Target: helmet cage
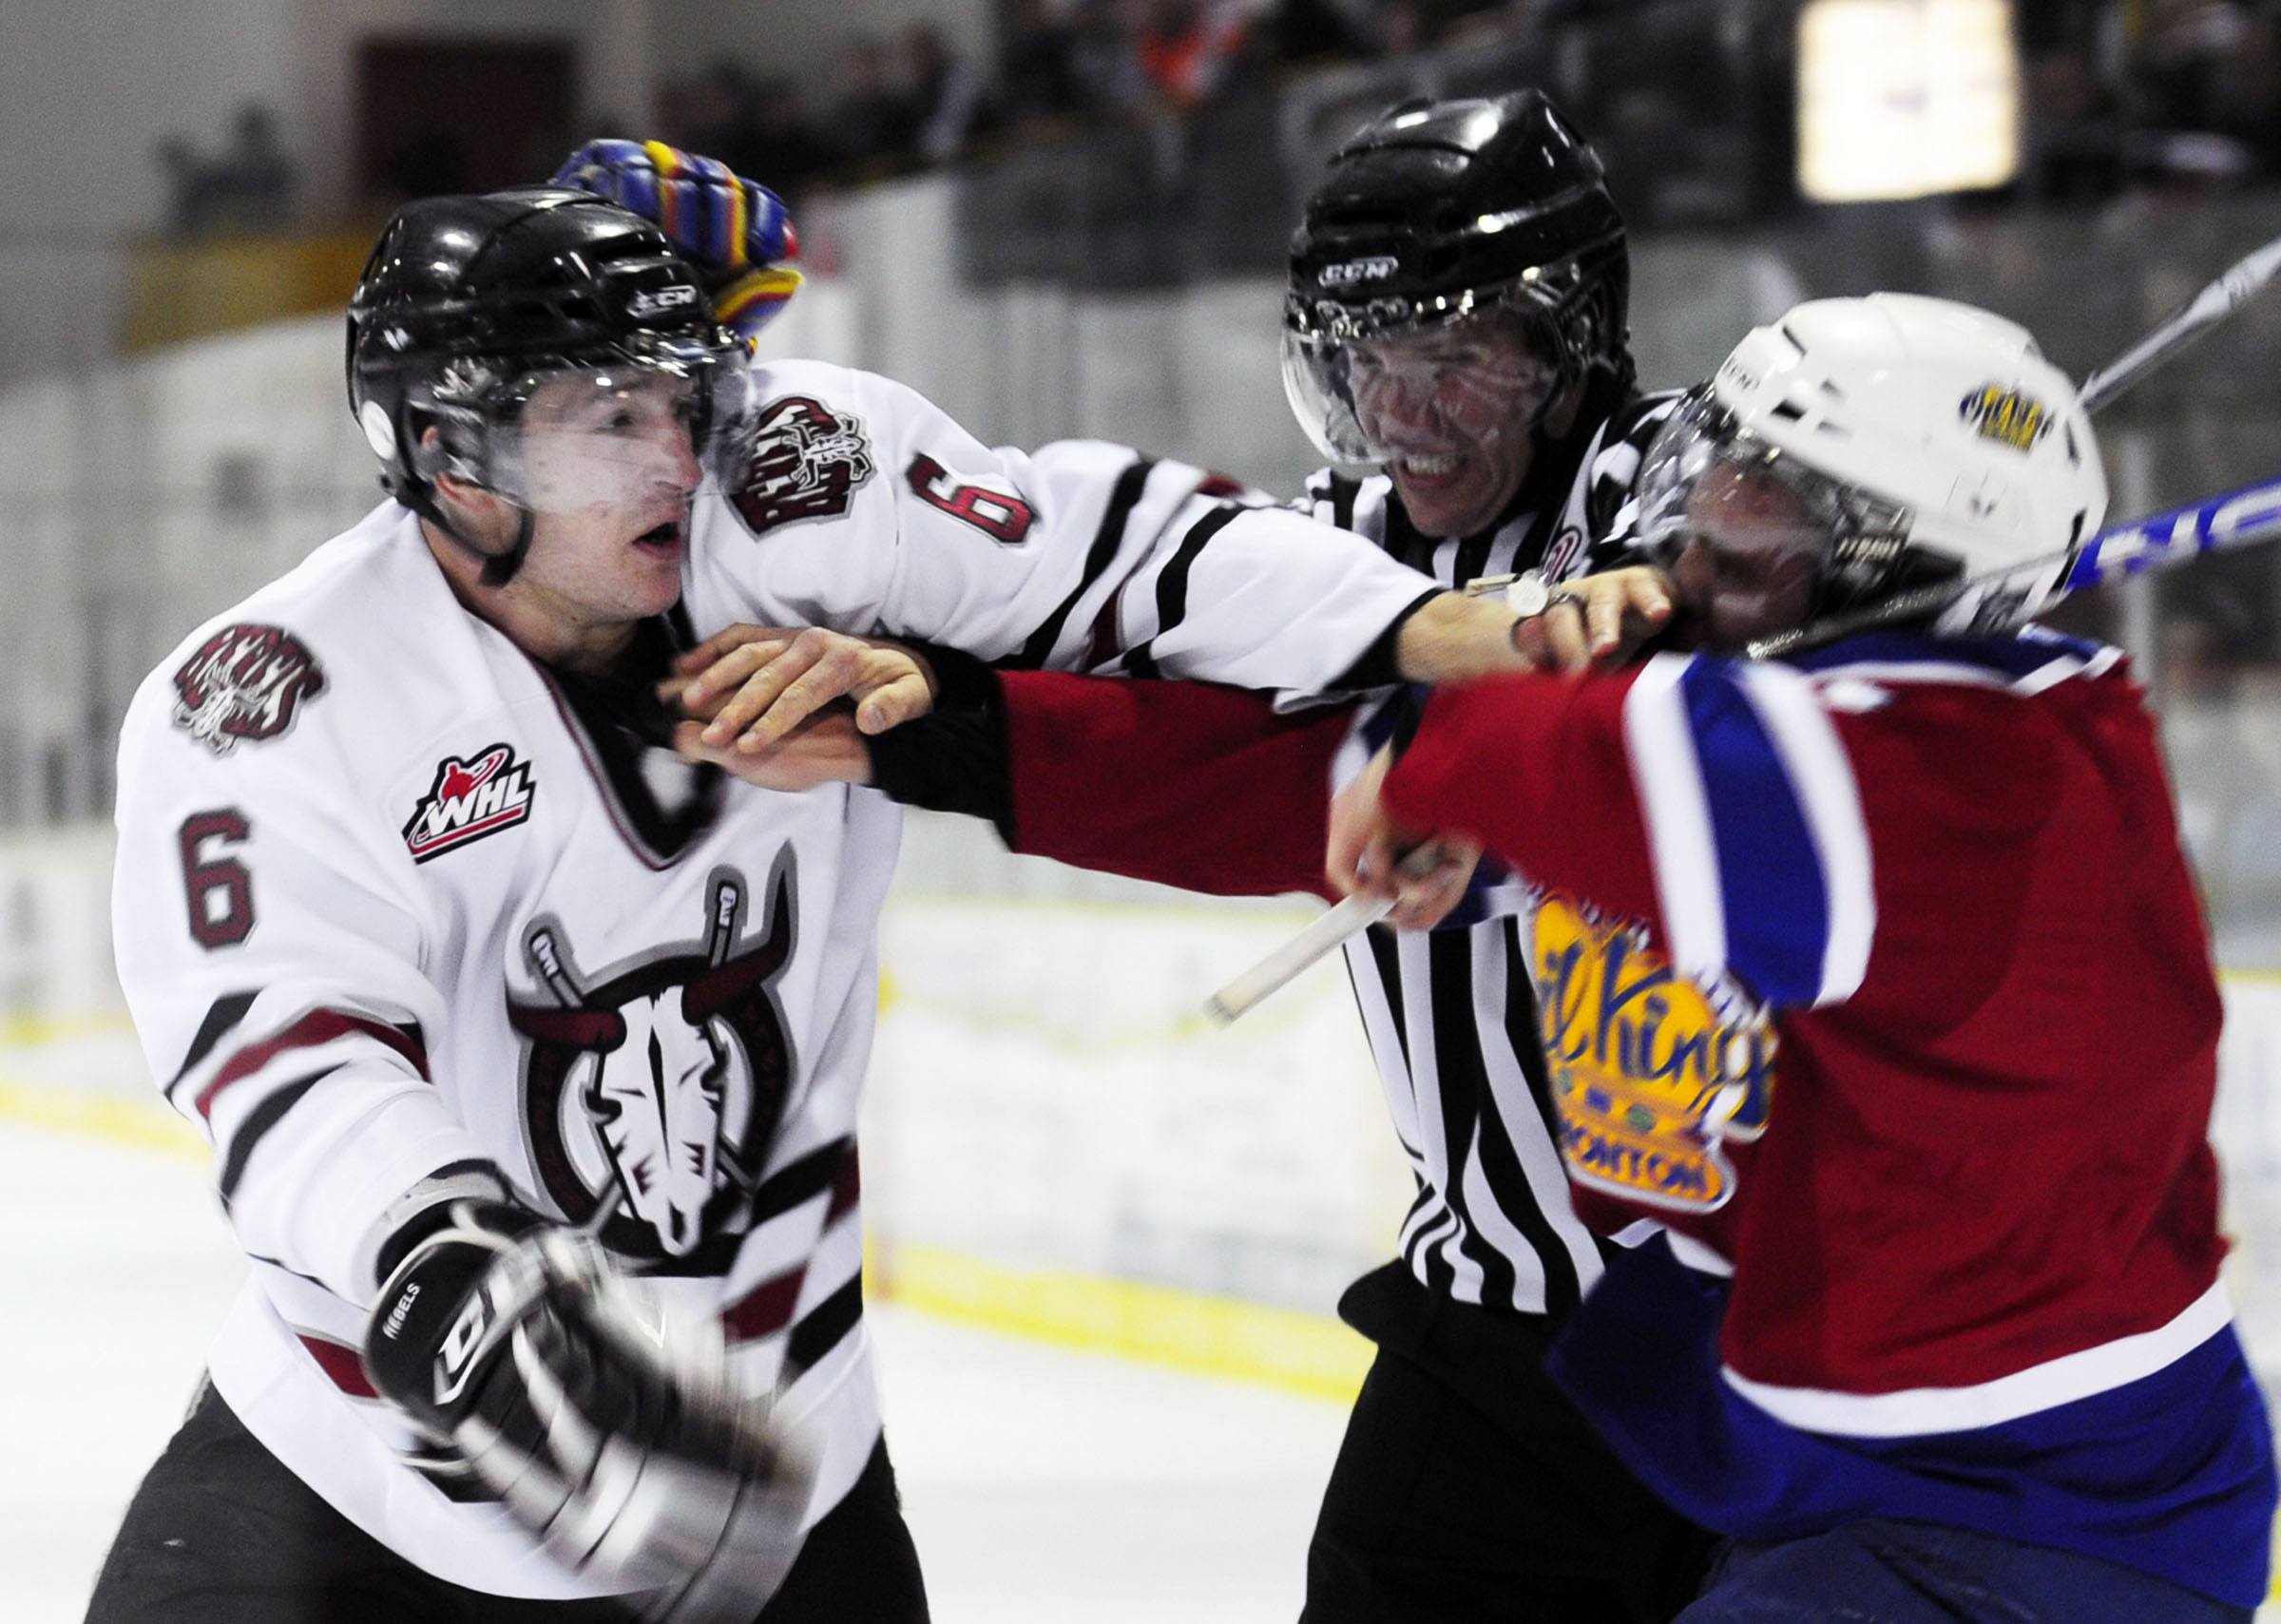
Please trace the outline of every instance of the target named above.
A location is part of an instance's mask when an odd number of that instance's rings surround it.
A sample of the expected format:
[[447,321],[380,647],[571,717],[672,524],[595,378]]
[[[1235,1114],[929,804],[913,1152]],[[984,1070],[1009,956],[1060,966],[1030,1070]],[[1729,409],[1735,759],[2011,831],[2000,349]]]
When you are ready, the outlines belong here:
[[1921,543],[1912,510],[1823,473],[1753,432],[1703,385],[1681,398],[1645,452],[1637,481],[1635,542],[1654,560],[1669,568],[1698,533],[1691,506],[1706,477],[1722,468],[1773,483],[1794,499],[1818,546],[1816,583],[1809,621],[1863,607],[1900,590],[1959,576],[1963,561]]
[[1609,364],[1611,311],[1599,293],[1609,259],[1622,258],[1620,239],[1611,247],[1567,257],[1492,282],[1434,294],[1389,295],[1362,301],[1286,294],[1281,361],[1287,400],[1315,447],[1336,462],[1371,465],[1390,460],[1391,449],[1366,430],[1358,416],[1351,381],[1351,343],[1426,334],[1500,312],[1521,316],[1528,348],[1556,370],[1556,381],[1512,429],[1529,431],[1595,364]]
[[533,395],[550,381],[585,375],[600,390],[623,387],[627,375],[684,380],[689,392],[677,408],[707,484],[727,489],[740,474],[753,402],[746,350],[741,341],[725,333],[704,335],[636,334],[570,353],[453,356],[437,372],[408,381],[401,405],[405,469],[423,488],[447,476],[493,492],[529,511],[550,506],[549,492],[533,489],[523,453],[523,417]]

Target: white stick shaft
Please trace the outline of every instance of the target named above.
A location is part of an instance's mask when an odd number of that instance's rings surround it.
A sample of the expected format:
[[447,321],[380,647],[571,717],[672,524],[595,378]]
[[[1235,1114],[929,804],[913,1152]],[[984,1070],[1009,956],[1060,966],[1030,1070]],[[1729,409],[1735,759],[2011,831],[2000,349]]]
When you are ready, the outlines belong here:
[[2085,412],[2096,413],[2148,374],[2169,361],[2207,330],[2228,317],[2263,289],[2281,269],[2281,238],[2241,258],[2199,291],[2187,305],[2165,319],[2115,358],[2085,378],[2078,394]]
[[1393,900],[1357,894],[1347,897],[1251,967],[1223,985],[1206,1002],[1206,1013],[1222,1024],[1233,1022],[1353,935],[1385,917],[1393,908]]

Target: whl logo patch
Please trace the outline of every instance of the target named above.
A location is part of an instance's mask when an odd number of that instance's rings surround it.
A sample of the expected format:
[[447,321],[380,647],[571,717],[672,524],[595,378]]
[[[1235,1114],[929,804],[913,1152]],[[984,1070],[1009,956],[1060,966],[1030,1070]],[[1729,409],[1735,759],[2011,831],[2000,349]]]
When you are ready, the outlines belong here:
[[433,785],[417,806],[402,831],[413,861],[420,863],[528,819],[535,795],[535,784],[529,763],[516,760],[511,746],[498,743],[467,759],[447,756],[438,766]]

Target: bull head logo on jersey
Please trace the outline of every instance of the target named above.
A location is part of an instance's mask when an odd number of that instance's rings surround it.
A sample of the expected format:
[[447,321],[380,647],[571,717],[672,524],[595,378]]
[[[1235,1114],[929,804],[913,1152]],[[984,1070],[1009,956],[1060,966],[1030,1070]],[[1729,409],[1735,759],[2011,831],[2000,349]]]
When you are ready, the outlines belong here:
[[262,740],[279,736],[290,727],[299,703],[322,691],[325,679],[307,647],[283,628],[243,622],[224,627],[210,637],[172,677],[178,697],[172,711],[172,723],[219,755],[228,754],[240,740]]
[[741,875],[725,868],[711,878],[704,939],[644,957],[595,985],[582,981],[562,926],[541,918],[525,932],[525,956],[554,1003],[508,1002],[509,1022],[528,1042],[525,1067],[525,1109],[540,1180],[568,1220],[584,1223],[607,1205],[600,1238],[621,1255],[652,1261],[668,1272],[709,1272],[727,1262],[749,1220],[749,1206],[795,1071],[791,1043],[771,984],[790,960],[795,938],[794,864],[788,849],[770,878],[765,939],[736,952],[749,891]]
[[853,493],[874,472],[874,462],[860,421],[849,414],[835,412],[810,396],[788,396],[767,403],[757,415],[752,451],[742,487],[732,495],[733,504],[755,534],[800,520],[835,517],[848,511]]

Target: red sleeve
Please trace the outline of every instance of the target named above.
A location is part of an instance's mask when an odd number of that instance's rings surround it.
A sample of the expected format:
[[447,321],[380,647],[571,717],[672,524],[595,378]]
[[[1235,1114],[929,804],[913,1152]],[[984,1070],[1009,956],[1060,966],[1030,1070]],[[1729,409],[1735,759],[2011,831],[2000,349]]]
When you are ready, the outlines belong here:
[[[2060,972],[2115,934],[2113,899],[2096,876],[2121,850],[2142,865],[2176,860],[2160,769],[2136,692],[2119,679],[2090,678],[2016,692],[1998,669],[1980,681],[1854,678],[1830,685],[1781,665],[1660,655],[1629,672],[1582,678],[1514,677],[1437,692],[1382,794],[1388,814],[1411,829],[1470,835],[1530,880],[1651,927],[1678,972],[1703,984],[1729,974],[1774,1008],[1855,1003],[1919,1025],[1953,1022],[1977,1008],[2026,960]],[[2125,815],[2152,832],[2123,832]]]
[[1013,849],[1082,867],[1218,895],[1267,895],[1299,890],[1327,896],[1323,863],[1332,760],[1353,723],[1351,706],[1280,715],[1259,695],[1200,683],[1095,678],[1050,672],[1001,673],[1014,812]]
[[1579,678],[1540,675],[1509,677],[1435,690],[1413,741],[1385,780],[1383,804],[1398,821],[1421,830],[1465,834],[1539,883],[1567,889],[1611,911],[1648,922],[1658,916],[1648,838],[1633,787],[1623,736],[1622,710],[1635,672]]

